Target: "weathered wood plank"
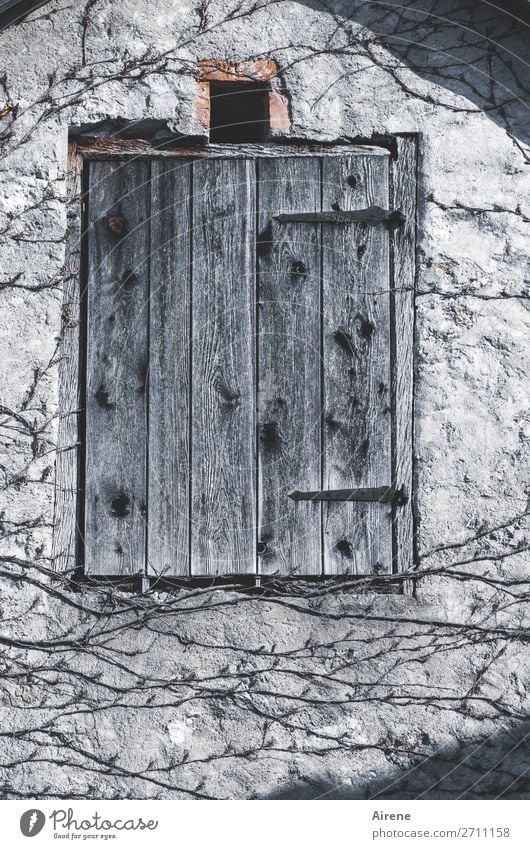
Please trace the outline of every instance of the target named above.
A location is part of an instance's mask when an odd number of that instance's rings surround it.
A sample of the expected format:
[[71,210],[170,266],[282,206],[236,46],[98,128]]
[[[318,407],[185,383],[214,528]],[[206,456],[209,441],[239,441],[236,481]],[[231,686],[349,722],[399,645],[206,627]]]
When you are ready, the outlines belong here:
[[152,575],[185,576],[190,575],[189,552],[189,505],[190,493],[189,468],[190,334],[190,222],[191,163],[178,160],[157,160],[152,163],[149,328],[149,436],[148,459],[148,527],[147,572]]
[[321,488],[321,460],[320,312],[321,274],[320,225],[301,223],[278,224],[270,219],[281,212],[321,210],[321,173],[319,161],[314,158],[264,159],[259,163],[258,270],[259,274],[258,349],[259,483],[259,571],[263,574],[280,573],[321,574],[321,507],[320,503],[294,502],[287,496],[294,490],[312,490]]
[[149,232],[149,162],[137,160],[126,164],[105,162],[91,164],[89,209],[86,426],[85,567],[87,574],[128,575],[143,573],[145,568],[146,486],[146,400]]
[[161,148],[158,142],[139,139],[122,139],[115,137],[78,139],[77,146],[84,156],[91,159],[132,156],[163,158],[181,158],[186,157],[194,159],[247,158],[291,158],[324,155],[328,157],[347,155],[354,157],[370,156],[388,158],[388,152],[380,147],[368,145],[359,145],[355,147],[349,145],[333,146],[314,144],[303,145],[291,144],[208,144],[207,146],[194,144],[176,148]]
[[[391,396],[390,363],[389,254],[389,234],[385,227],[368,227],[362,224],[340,227],[324,223],[322,235],[323,255],[323,346],[324,402],[323,489],[390,486],[391,480]],[[324,504],[324,574],[392,572],[392,507],[386,504]],[[383,158],[345,158],[323,160],[323,209],[331,209],[334,203],[342,209],[388,205],[388,160]]]
[[255,320],[255,165],[249,159],[195,161],[193,169],[192,372],[192,415],[191,419],[192,477],[191,571],[193,575],[255,572],[256,505],[255,458],[255,378],[254,374]]
[[67,183],[67,221],[65,270],[62,305],[59,380],[59,414],[55,471],[55,500],[52,557],[55,570],[63,572],[75,569],[78,563],[77,552],[78,533],[77,520],[79,489],[79,442],[80,438],[79,419],[81,405],[79,391],[80,298],[80,279],[82,224],[82,181],[83,161],[76,151],[75,146],[69,145]]
[[[408,504],[394,507],[394,572],[405,572],[413,567],[413,360],[414,326],[415,250],[416,226],[415,216],[417,187],[416,165],[417,157],[415,138],[397,138],[398,156],[393,165],[393,203],[402,209],[406,217],[406,226],[393,234],[393,259],[394,273],[392,298],[394,318],[393,361],[393,372],[392,376],[394,405],[393,416],[394,421],[393,472],[395,486],[404,487],[409,496]],[[409,584],[405,589],[410,593],[413,589]]]

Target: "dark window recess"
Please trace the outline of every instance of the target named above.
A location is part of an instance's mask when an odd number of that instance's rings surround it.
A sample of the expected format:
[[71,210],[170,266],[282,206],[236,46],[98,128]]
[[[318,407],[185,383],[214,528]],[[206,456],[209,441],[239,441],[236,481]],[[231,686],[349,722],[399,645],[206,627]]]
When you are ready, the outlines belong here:
[[267,139],[269,124],[268,90],[266,85],[254,82],[238,83],[210,82],[210,141],[214,143],[234,143],[259,142]]

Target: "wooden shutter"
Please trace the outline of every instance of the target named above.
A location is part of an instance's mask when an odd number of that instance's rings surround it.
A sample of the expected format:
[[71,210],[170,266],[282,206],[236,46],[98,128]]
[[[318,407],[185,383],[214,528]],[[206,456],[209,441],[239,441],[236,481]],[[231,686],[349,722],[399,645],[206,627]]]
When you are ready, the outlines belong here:
[[[411,219],[396,238],[384,223],[277,220],[282,214],[393,207],[387,152],[354,150],[340,155],[241,155],[234,157],[141,159],[91,163],[88,250],[85,519],[85,569],[89,574],[197,577],[221,574],[358,574],[391,572],[410,539],[410,518],[393,533],[396,504],[289,499],[291,492],[409,485],[410,416],[400,407],[395,387],[411,390],[411,351],[396,338],[396,315],[410,342],[412,304],[394,298],[392,269],[404,263],[390,249],[411,238]],[[401,188],[411,210],[410,190]]]

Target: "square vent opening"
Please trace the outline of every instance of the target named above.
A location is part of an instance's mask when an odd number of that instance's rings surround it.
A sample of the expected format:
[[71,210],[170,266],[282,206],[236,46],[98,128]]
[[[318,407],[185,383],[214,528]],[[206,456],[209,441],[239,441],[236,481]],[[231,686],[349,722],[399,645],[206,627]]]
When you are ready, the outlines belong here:
[[269,109],[268,86],[254,81],[233,83],[212,81],[210,85],[210,142],[215,143],[238,143],[261,142],[267,140],[270,120]]

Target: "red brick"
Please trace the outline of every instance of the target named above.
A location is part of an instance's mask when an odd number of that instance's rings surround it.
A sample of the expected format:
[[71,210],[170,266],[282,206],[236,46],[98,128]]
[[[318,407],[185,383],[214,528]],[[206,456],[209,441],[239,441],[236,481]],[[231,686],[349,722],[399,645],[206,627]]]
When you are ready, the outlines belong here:
[[288,130],[290,127],[290,122],[288,100],[284,95],[274,91],[270,91],[268,95],[269,101],[270,130]]
[[208,60],[199,62],[199,81],[221,81],[225,82],[250,80],[257,81],[269,81],[277,76],[278,70],[276,61],[268,59],[260,59],[256,60],[246,60],[239,62],[232,62],[221,60]]
[[210,124],[210,87],[208,82],[200,82],[199,81],[195,98],[195,112],[198,122],[206,129],[208,129]]

